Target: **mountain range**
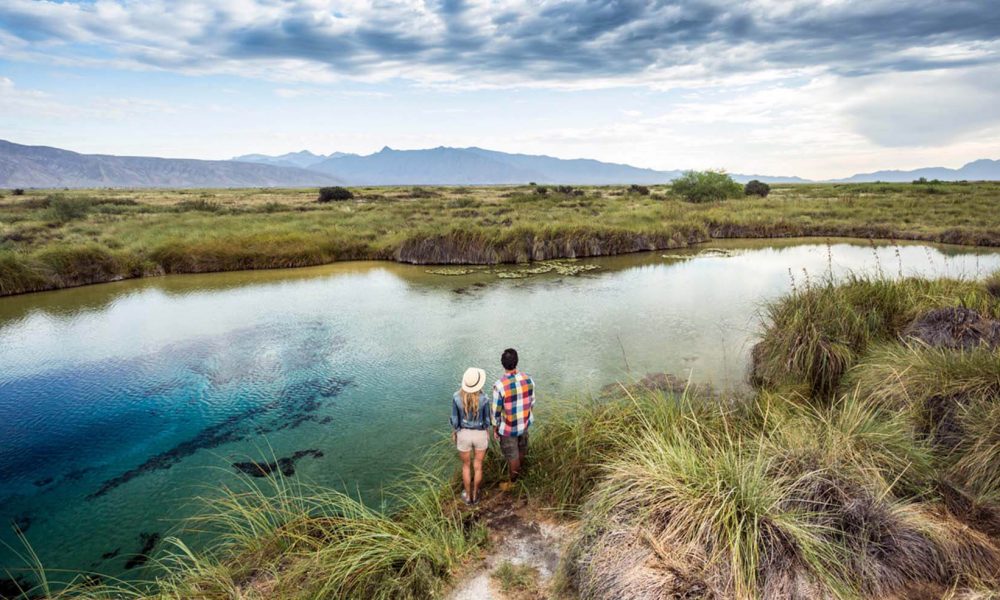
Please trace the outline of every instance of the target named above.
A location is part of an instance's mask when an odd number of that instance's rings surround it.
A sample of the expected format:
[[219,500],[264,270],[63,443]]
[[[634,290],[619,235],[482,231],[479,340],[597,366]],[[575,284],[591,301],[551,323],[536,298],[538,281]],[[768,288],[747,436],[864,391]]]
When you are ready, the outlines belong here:
[[[472,185],[481,184],[566,183],[590,185],[632,183],[643,184],[666,183],[682,174],[681,170],[662,171],[588,159],[561,159],[549,156],[505,153],[476,147],[462,148],[441,147],[417,150],[399,150],[385,147],[378,152],[368,155],[338,153],[322,156],[305,151],[275,156],[255,154],[237,157],[232,160],[275,165],[293,165],[333,176],[355,185]],[[773,183],[806,181],[796,177],[752,176],[733,174],[734,179],[744,182],[756,178]]]
[[[507,153],[474,147],[464,148],[442,147],[418,150],[395,150],[388,147],[369,155],[335,152],[327,155],[315,154],[306,150],[281,155],[247,154],[228,160],[204,160],[83,154],[47,146],[28,146],[0,140],[0,187],[299,187],[331,185],[472,185],[542,183],[557,184],[649,184],[666,183],[682,174],[682,170],[656,170],[588,159],[561,159],[549,156]],[[958,169],[936,167],[906,171],[878,171],[832,181],[838,182],[911,181],[919,178],[947,180],[1000,180],[1000,161],[983,159],[972,162]],[[808,182],[800,177],[732,174],[739,183],[754,179],[772,183]]]
[[966,164],[958,169],[954,169],[942,167],[930,167],[906,171],[896,170],[883,170],[870,173],[858,174],[843,179],[835,180],[837,182],[869,182],[873,181],[892,182],[908,182],[916,180],[922,177],[928,180],[955,181],[965,180],[970,181],[1000,180],[1000,160],[980,159]]
[[344,183],[333,176],[297,168],[246,162],[103,155],[88,155],[46,146],[27,146],[0,140],[0,187],[34,187],[43,188],[66,187],[158,187],[181,188],[204,187],[292,187]]

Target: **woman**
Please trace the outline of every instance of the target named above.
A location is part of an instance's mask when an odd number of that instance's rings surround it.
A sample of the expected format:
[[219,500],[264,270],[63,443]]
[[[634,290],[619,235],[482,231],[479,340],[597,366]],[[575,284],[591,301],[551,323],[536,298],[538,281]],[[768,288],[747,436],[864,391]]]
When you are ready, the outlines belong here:
[[482,462],[488,447],[488,430],[491,424],[489,397],[482,391],[486,380],[485,370],[478,368],[468,368],[463,375],[460,389],[454,393],[450,420],[453,431],[452,437],[461,458],[464,489],[461,498],[468,504],[475,504],[479,498],[479,488],[482,477]]

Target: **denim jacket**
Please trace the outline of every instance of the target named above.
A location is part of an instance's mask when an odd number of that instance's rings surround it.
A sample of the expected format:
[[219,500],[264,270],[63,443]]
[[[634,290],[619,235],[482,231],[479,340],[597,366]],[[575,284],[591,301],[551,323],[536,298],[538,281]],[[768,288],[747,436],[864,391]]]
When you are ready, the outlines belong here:
[[486,393],[481,391],[478,396],[478,410],[475,414],[467,415],[464,410],[461,393],[457,391],[453,396],[452,408],[450,422],[453,430],[457,431],[461,429],[486,430],[491,425],[490,406],[490,400]]

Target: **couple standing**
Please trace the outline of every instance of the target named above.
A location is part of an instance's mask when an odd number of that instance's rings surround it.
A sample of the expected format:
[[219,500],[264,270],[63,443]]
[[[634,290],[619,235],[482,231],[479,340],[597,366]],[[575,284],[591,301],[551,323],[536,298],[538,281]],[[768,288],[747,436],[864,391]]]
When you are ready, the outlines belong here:
[[492,398],[483,391],[487,375],[482,368],[469,368],[464,373],[460,389],[454,394],[451,414],[452,438],[457,447],[462,463],[463,485],[462,498],[469,505],[479,501],[479,489],[482,477],[482,462],[488,448],[490,436],[498,440],[501,452],[508,464],[510,483],[501,483],[501,489],[507,489],[517,478],[527,453],[528,428],[533,421],[534,390],[532,379],[526,374],[517,370],[518,356],[515,349],[509,348],[502,353],[501,360],[505,373],[492,387]]

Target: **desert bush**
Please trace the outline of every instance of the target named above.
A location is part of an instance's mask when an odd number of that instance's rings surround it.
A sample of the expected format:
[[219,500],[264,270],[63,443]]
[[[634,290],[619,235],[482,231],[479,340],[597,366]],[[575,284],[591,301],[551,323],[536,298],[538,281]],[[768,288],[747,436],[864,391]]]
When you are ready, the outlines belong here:
[[724,172],[720,171],[688,171],[672,182],[672,191],[690,202],[706,202],[723,200],[738,197],[743,194],[743,188]]
[[414,187],[410,189],[407,195],[409,198],[418,199],[431,198],[440,196],[440,193],[434,190],[421,187]]
[[17,196],[21,196],[25,194],[25,190],[21,188],[16,188],[12,190],[12,195]]
[[647,196],[650,194],[650,189],[646,186],[635,184],[631,184],[628,189],[628,193],[633,194]]
[[338,186],[320,188],[317,201],[323,203],[334,201],[343,201],[352,199],[354,196],[352,192],[346,188]]
[[572,186],[564,185],[559,185],[554,188],[555,192],[561,194],[567,195],[571,195],[574,193],[574,189]]
[[175,209],[179,212],[191,211],[210,212],[218,212],[222,210],[222,206],[218,203],[203,199],[196,199],[194,200],[186,200],[179,202],[175,205]]
[[50,196],[48,199],[49,210],[52,220],[64,222],[83,218],[90,212],[95,203],[89,198],[57,196]]
[[548,188],[544,186],[535,186],[534,189],[534,193],[540,195],[546,195],[548,192]]
[[755,195],[761,197],[766,197],[770,192],[770,186],[766,183],[756,180],[750,180],[744,187],[744,194],[747,196]]

